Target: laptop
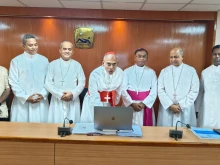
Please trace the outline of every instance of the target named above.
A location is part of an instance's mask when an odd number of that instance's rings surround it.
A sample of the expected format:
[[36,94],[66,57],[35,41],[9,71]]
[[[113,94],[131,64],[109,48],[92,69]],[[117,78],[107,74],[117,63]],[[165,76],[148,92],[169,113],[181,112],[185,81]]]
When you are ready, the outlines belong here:
[[94,109],[94,128],[100,130],[132,130],[132,126],[133,110],[131,107],[105,107],[95,106]]
[[213,129],[213,131],[219,134],[220,134],[220,129]]

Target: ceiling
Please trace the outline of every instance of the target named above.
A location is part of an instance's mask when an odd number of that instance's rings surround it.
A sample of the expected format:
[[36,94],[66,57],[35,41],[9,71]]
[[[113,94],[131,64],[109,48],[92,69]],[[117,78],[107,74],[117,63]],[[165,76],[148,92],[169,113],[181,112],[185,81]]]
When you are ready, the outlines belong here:
[[143,10],[166,11],[220,11],[220,0],[0,0],[0,6],[4,6],[25,7],[35,7],[58,8],[68,8],[89,9],[103,9],[126,10]]

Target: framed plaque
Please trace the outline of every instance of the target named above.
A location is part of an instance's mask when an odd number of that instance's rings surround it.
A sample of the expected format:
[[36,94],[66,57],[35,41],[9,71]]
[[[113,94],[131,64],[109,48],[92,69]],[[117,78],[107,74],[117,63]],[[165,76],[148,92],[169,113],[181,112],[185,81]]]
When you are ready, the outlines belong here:
[[75,42],[75,46],[78,48],[83,49],[87,49],[92,48],[94,39],[94,35],[93,30],[92,28],[76,28],[75,31],[74,38]]

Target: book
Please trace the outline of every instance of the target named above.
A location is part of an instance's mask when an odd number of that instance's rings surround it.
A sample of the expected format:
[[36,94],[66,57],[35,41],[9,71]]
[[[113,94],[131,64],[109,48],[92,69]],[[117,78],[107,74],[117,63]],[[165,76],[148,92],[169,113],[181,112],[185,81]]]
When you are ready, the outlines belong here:
[[124,130],[121,130],[117,131],[117,136],[132,137],[142,137],[142,131],[140,126],[136,125],[132,125],[132,130],[126,130],[128,131]]
[[211,129],[207,128],[201,128],[195,127],[191,127],[191,129],[190,129],[198,138],[203,139],[220,139],[220,135]]

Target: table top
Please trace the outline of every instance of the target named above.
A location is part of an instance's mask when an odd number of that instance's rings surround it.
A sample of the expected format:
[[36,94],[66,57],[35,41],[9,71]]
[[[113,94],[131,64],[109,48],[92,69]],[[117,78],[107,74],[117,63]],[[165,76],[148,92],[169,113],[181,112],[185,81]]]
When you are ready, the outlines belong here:
[[[198,146],[205,147],[220,147],[220,140],[202,140],[197,137],[188,129],[182,127],[177,129],[183,130],[183,137],[177,141],[174,139],[169,137],[169,130],[175,128],[171,127],[142,127],[143,137],[122,137],[110,135],[97,136],[77,135],[72,135],[64,137],[61,137],[57,134],[59,125],[60,127],[62,124],[35,123],[30,123],[8,122],[0,122],[0,141],[8,141],[29,142],[33,142],[56,143],[63,143],[70,144],[68,143],[77,144],[86,144],[109,145],[119,145],[152,146],[181,146],[185,147],[187,146],[191,147],[193,146],[200,147]],[[75,127],[72,124],[71,127]]]

